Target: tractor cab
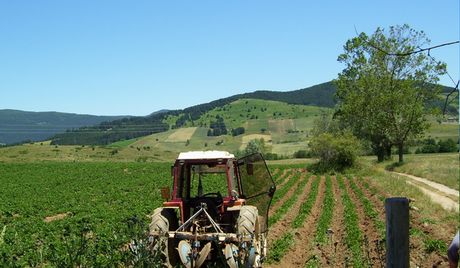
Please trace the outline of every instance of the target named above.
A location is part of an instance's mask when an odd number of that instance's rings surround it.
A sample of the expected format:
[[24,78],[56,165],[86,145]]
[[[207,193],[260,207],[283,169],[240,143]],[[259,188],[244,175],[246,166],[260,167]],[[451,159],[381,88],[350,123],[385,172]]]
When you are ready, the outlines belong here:
[[152,236],[158,236],[162,233],[167,233],[168,241],[168,247],[177,248],[177,253],[174,249],[164,254],[165,264],[174,266],[178,259],[187,267],[200,267],[204,262],[212,263],[220,259],[227,260],[228,267],[237,267],[240,262],[249,263],[251,267],[259,267],[266,255],[266,237],[268,230],[268,210],[275,190],[275,186],[262,155],[256,154],[237,159],[230,153],[222,151],[196,151],[180,153],[172,168],[173,184],[171,193],[163,191],[165,197],[169,197],[162,207],[155,210],[153,217],[158,214],[168,221],[168,226],[158,227],[159,218],[153,218],[149,230]]

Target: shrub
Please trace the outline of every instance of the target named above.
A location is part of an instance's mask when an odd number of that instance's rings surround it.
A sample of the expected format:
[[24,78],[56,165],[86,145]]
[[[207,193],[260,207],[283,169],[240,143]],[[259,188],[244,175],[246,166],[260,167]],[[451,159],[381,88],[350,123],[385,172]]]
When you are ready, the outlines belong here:
[[453,140],[449,138],[450,139],[448,139],[444,141],[440,140],[438,143],[439,151],[440,153],[449,152],[458,152],[457,145],[454,140]]
[[359,140],[350,133],[338,134],[334,135],[330,133],[324,133],[317,136],[313,137],[310,143],[311,154],[319,158],[319,162],[317,164],[318,171],[324,171],[333,170],[340,171],[346,168],[353,166],[360,151],[361,144],[360,144]]
[[437,144],[436,143],[435,139],[431,138],[428,138],[422,141],[423,146],[420,148],[420,152],[423,153],[437,153],[439,150],[439,148]]
[[296,152],[295,152],[293,156],[295,157],[293,158],[310,158],[311,156],[311,154],[306,150],[300,150]]

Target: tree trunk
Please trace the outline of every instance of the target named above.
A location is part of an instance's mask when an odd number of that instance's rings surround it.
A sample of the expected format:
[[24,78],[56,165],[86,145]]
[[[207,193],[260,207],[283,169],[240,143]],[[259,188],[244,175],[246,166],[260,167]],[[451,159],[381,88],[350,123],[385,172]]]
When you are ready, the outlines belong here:
[[386,145],[384,149],[385,153],[385,160],[387,160],[391,159],[392,151],[391,153],[392,146],[390,145]]
[[374,148],[374,153],[376,154],[378,162],[383,162],[385,159],[385,151],[383,147],[379,145],[376,145]]
[[404,145],[402,142],[398,144],[398,149],[399,161],[397,162],[402,163],[403,161],[403,157]]

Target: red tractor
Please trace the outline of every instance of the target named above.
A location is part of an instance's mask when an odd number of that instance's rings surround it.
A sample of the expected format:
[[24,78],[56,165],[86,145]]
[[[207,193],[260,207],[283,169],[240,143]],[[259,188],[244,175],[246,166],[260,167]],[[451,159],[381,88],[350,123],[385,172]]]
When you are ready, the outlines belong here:
[[218,151],[197,151],[180,153],[172,169],[172,174],[174,179],[171,193],[168,188],[162,190],[163,197],[167,198],[162,207],[155,209],[149,229],[149,233],[153,248],[153,253],[164,267],[174,267],[182,265],[188,268],[194,268],[204,266],[253,267],[261,267],[263,262],[267,255],[268,209],[276,188],[265,162],[261,154],[254,154],[238,159],[228,152]]

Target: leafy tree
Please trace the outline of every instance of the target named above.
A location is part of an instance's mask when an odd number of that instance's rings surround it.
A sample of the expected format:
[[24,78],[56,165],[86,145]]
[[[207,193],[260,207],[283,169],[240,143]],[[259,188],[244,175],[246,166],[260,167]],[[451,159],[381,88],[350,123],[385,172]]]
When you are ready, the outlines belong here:
[[259,139],[256,139],[249,141],[245,148],[243,152],[245,156],[246,155],[247,155],[260,152],[260,153],[264,154],[269,151],[268,150],[267,147],[263,138]]
[[379,28],[370,36],[362,33],[346,42],[343,54],[339,55],[338,60],[346,65],[345,69],[340,73],[336,83],[338,88],[336,94],[338,102],[336,116],[352,127],[354,133],[359,137],[370,141],[379,161],[383,160],[386,152],[390,152],[393,145],[398,147],[399,162],[403,162],[403,149],[406,142],[421,135],[428,126],[426,118],[426,114],[430,112],[425,104],[436,97],[437,89],[435,83],[439,80],[438,76],[445,73],[446,64],[436,61],[426,53],[411,53],[419,48],[428,45],[430,41],[426,37],[423,31],[415,31],[407,25],[390,27],[388,31]]
[[319,161],[315,167],[320,171],[335,170],[340,171],[348,167],[352,167],[355,163],[361,147],[358,139],[349,132],[347,133],[339,134],[335,135],[330,133],[323,133],[312,138],[310,142],[310,148],[312,155],[318,157]]

